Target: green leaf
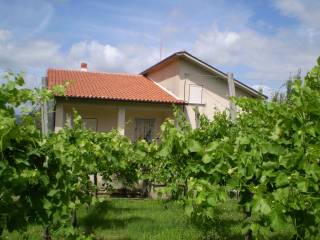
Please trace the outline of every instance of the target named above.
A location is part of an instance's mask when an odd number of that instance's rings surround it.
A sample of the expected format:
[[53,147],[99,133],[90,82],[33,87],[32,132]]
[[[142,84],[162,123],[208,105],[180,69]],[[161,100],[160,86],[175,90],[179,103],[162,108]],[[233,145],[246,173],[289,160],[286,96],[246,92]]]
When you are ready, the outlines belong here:
[[216,195],[215,194],[211,194],[207,199],[207,201],[209,205],[214,207],[215,206],[217,205],[217,200],[218,200]]
[[218,147],[219,146],[219,142],[217,141],[213,141],[215,142],[211,142],[206,149],[207,152],[211,152],[215,151]]
[[201,152],[202,150],[201,144],[197,141],[192,139],[188,141],[188,148],[190,152]]
[[211,162],[211,158],[208,154],[204,154],[206,155],[203,155],[202,160],[202,162],[206,164],[210,162]]
[[280,188],[274,191],[272,194],[273,195],[275,200],[281,202],[286,201],[287,198],[288,200],[289,194],[289,188],[287,187],[285,188]]
[[289,180],[287,175],[285,173],[281,172],[276,178],[275,182],[277,187],[280,187],[285,186],[289,184]]
[[263,215],[267,215],[271,212],[271,208],[267,201],[261,197],[256,195],[255,198],[256,198],[255,201],[253,209],[253,211],[262,213]]
[[51,189],[53,190],[49,191],[48,196],[51,197],[55,195],[58,191],[55,189]]
[[48,210],[51,209],[52,205],[50,201],[49,200],[45,198],[43,201],[43,208]]
[[214,212],[214,208],[210,207],[206,209],[205,214],[209,219],[213,219],[215,216]]
[[302,180],[301,179],[298,183],[297,181],[297,188],[302,192],[307,192],[308,190],[308,185],[306,181]]
[[274,229],[272,230],[279,231],[283,231],[286,227],[286,221],[283,214],[282,213],[281,209],[277,209],[271,213],[270,220],[271,221],[270,226]]
[[239,144],[241,145],[245,145],[250,144],[250,139],[246,136],[242,136],[238,137]]

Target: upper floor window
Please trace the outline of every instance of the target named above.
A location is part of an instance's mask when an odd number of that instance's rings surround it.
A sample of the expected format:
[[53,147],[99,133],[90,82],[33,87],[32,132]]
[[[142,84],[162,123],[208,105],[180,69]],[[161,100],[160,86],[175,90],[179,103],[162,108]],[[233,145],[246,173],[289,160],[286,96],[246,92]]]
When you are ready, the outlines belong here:
[[198,85],[192,84],[190,84],[189,87],[189,103],[196,104],[202,104],[202,95],[203,87]]

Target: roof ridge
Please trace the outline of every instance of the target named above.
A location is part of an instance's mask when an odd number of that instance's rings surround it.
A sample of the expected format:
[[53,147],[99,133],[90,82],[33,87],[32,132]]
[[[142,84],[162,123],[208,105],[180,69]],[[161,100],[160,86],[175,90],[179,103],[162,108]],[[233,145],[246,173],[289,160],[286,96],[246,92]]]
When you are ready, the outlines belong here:
[[73,72],[90,73],[94,73],[110,75],[118,75],[133,76],[137,76],[146,77],[141,74],[128,73],[112,72],[93,71],[83,71],[76,69],[66,69],[52,68],[48,68],[48,71],[52,70],[55,71],[60,71]]

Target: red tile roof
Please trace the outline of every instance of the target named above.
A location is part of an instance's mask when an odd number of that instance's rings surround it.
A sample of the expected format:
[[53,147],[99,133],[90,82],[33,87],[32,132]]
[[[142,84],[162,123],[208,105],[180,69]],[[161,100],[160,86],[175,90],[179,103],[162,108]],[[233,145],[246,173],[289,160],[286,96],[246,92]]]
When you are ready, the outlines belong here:
[[102,99],[125,101],[149,102],[162,103],[167,103],[184,104],[183,100],[178,99],[163,89],[151,80],[142,75],[122,74],[95,72],[89,72],[70,70],[49,69],[47,73],[48,89],[55,85],[61,85],[70,82],[66,90],[65,95],[69,97]]

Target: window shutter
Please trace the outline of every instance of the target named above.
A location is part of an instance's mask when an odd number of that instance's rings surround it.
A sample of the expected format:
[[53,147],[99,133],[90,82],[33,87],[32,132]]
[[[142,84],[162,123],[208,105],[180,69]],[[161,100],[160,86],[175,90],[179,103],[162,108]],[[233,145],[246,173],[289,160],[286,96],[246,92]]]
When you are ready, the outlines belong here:
[[204,87],[197,85],[190,85],[189,90],[189,103],[198,104],[202,104],[202,88]]

